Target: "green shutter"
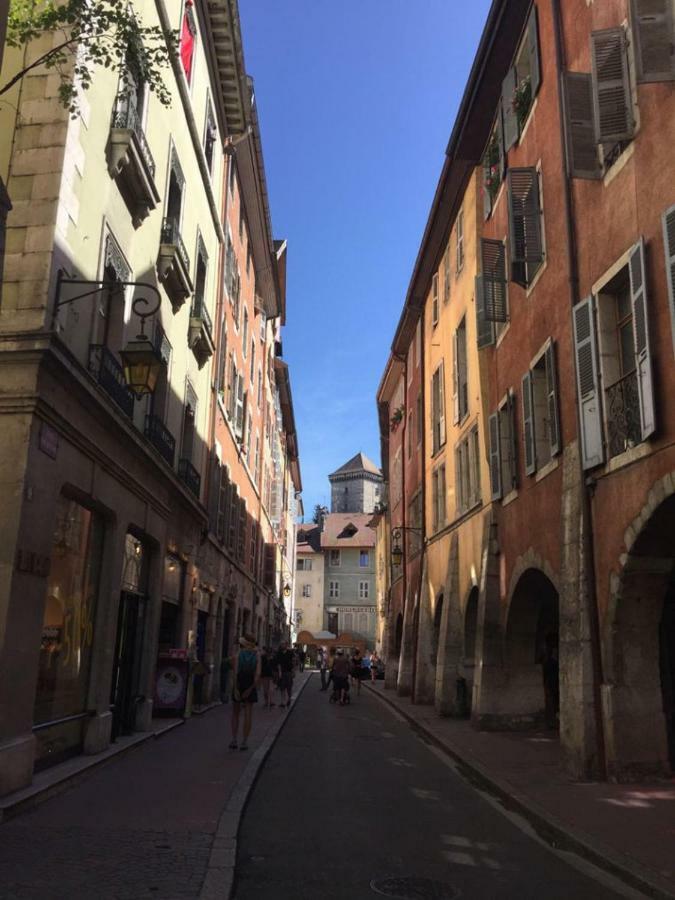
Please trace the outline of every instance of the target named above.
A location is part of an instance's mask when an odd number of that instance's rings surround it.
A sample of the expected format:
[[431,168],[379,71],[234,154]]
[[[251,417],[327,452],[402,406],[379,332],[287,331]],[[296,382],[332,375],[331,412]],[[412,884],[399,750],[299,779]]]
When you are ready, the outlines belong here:
[[522,377],[522,399],[523,421],[523,434],[525,454],[525,470],[528,475],[533,474],[536,469],[536,459],[532,391],[532,379],[529,371]]
[[590,179],[596,179],[601,177],[594,112],[592,76],[588,73],[566,72],[564,76],[564,94],[567,166],[569,174],[574,177]]
[[548,422],[550,447],[552,456],[556,455],[561,452],[562,442],[560,431],[559,414],[557,379],[555,353],[555,346],[552,342],[547,348],[545,354],[547,389]]
[[512,263],[539,263],[543,261],[543,246],[541,228],[541,214],[539,194],[539,176],[535,167],[511,168],[508,172],[510,252]]
[[531,87],[531,93],[533,100],[537,93],[541,82],[541,71],[539,53],[538,28],[537,25],[537,7],[534,5],[530,14],[527,28],[530,71]]
[[495,330],[494,323],[488,317],[486,311],[486,295],[483,275],[477,275],[475,281],[476,314],[477,330],[477,345],[479,349],[495,344]]
[[502,241],[487,239],[481,239],[481,266],[484,284],[485,302],[485,313],[488,320],[492,322],[506,322],[508,318],[507,309],[507,286],[505,248]]
[[500,499],[502,495],[502,479],[500,450],[501,444],[499,418],[499,413],[494,413],[489,416],[489,461],[491,488],[491,499],[494,500]]
[[591,33],[592,62],[596,133],[597,143],[609,143],[632,139],[634,131],[634,125],[624,29],[620,27]]
[[653,82],[670,81],[675,79],[675,69],[673,15],[671,0],[631,0],[632,21],[638,82]]

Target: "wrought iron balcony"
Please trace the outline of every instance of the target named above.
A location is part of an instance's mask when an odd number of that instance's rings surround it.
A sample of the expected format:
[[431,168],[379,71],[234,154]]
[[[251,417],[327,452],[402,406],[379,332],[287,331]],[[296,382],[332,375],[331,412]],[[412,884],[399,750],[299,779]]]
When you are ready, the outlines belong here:
[[162,420],[157,415],[147,415],[145,423],[145,435],[168,464],[173,467],[175,452],[175,439],[166,427]]
[[190,261],[175,218],[169,217],[164,219],[162,223],[161,238],[157,266],[159,279],[163,282],[174,307],[178,307],[192,294],[193,286],[190,276]]
[[199,499],[200,493],[201,476],[196,469],[188,459],[180,458],[178,465],[178,475],[192,493]]
[[642,438],[641,433],[637,372],[632,372],[622,378],[606,389],[606,407],[609,457],[615,457],[641,442]]
[[215,348],[212,322],[203,297],[195,297],[192,306],[189,330],[188,342],[198,361],[200,367],[213,355]]
[[129,418],[133,417],[135,397],[130,388],[126,385],[123,368],[114,355],[103,345],[91,345],[89,357],[89,371],[96,379],[98,383]]
[[160,196],[154,180],[155,172],[155,164],[136,108],[131,104],[129,96],[119,97],[114,108],[108,145],[108,167],[111,177],[116,179],[121,192],[131,212],[134,226],[138,227],[149,214],[159,204]]

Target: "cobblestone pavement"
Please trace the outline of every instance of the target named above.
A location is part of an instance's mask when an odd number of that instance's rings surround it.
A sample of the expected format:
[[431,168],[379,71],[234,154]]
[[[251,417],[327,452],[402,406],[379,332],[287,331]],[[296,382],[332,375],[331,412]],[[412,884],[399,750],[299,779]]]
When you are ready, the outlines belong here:
[[229,706],[219,707],[156,740],[149,741],[90,775],[87,779],[32,810],[0,825],[0,900],[178,900],[199,897],[218,821],[233,787],[273,721],[286,714],[284,709],[265,710],[257,705],[249,752],[229,751]]

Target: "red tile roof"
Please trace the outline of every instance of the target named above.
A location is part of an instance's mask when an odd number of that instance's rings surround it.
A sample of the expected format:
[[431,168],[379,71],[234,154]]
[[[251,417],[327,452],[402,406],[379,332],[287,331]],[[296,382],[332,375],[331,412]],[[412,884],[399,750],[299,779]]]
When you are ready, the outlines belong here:
[[[376,533],[373,528],[368,527],[368,523],[372,520],[372,514],[340,513],[331,513],[324,519],[324,529],[321,535],[321,548],[348,548],[375,547]],[[351,526],[355,529],[353,533]]]

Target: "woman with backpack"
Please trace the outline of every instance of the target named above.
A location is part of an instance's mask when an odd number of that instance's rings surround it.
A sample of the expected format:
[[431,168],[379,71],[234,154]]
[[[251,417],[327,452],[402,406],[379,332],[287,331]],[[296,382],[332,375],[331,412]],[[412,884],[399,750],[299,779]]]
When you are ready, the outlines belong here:
[[[239,641],[240,648],[234,659],[233,677],[232,739],[228,748],[244,750],[248,748],[247,740],[251,730],[253,704],[257,702],[257,686],[260,680],[261,666],[260,659],[253,636],[244,633]],[[241,744],[238,744],[238,737],[240,714],[243,705],[243,738]]]

